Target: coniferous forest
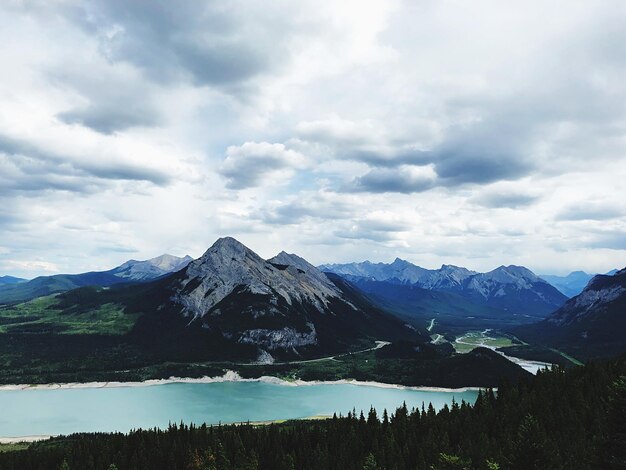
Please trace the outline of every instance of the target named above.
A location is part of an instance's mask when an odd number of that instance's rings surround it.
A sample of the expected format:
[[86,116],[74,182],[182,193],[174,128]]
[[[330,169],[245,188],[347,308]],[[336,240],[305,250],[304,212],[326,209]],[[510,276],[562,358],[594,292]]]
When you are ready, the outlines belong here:
[[385,410],[359,410],[327,420],[286,422],[281,424],[257,425],[246,424],[217,426],[173,424],[166,430],[137,430],[127,434],[77,434],[32,444],[26,450],[0,452],[0,470],[54,469],[107,470],[120,469],[273,469],[389,469],[512,469],[626,469],[626,360],[622,359],[569,369],[555,368],[514,384],[502,383],[495,394],[491,389],[481,392],[474,406],[457,402],[437,413],[431,406],[411,410],[404,406],[389,413]]

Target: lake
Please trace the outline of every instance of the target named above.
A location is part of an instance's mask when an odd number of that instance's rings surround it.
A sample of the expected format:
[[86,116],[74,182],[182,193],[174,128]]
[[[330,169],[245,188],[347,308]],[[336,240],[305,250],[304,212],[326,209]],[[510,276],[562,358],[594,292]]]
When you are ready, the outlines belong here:
[[453,400],[474,403],[478,392],[474,390],[462,391],[432,391],[347,384],[322,384],[293,386],[257,381],[248,382],[235,381],[211,383],[170,383],[147,386],[102,388],[80,388],[0,390],[0,437],[67,434],[77,432],[115,431],[126,432],[136,428],[167,427],[169,422],[202,423],[225,423],[303,418],[321,415],[346,414],[353,408],[367,412],[372,405],[381,413],[385,407],[390,413],[405,402],[409,408],[432,404],[437,410]]

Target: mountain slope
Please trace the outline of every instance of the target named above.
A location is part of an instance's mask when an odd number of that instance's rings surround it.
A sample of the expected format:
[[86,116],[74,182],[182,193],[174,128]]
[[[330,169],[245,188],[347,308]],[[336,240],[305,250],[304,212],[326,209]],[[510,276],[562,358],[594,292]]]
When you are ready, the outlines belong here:
[[112,270],[99,272],[90,272],[78,274],[63,274],[48,276],[41,276],[29,281],[10,284],[0,285],[0,305],[20,303],[44,296],[64,292],[86,286],[108,287],[117,284],[131,282],[139,282],[153,279],[184,268],[192,259],[188,256],[181,258],[170,255],[164,255],[145,261],[130,260]]
[[81,287],[92,285],[106,287],[119,283],[125,282],[125,280],[107,272],[91,272],[82,274],[68,275],[64,274],[38,277],[26,282],[15,284],[0,286],[0,305],[5,304],[13,304],[23,302],[47,295],[64,292]]
[[624,335],[626,331],[626,268],[613,275],[596,275],[582,292],[568,301],[558,310],[541,322],[516,329],[513,331],[523,339],[538,344],[548,344],[568,351],[583,358],[592,357],[613,356],[626,351],[626,339]]
[[473,302],[457,294],[450,292],[424,289],[415,285],[397,284],[360,278],[351,278],[350,281],[377,304],[414,325],[423,327],[429,325],[432,319],[436,320],[437,332],[465,331],[472,329],[499,328],[514,325],[528,323],[533,320],[522,314],[512,314],[504,315],[502,310]]

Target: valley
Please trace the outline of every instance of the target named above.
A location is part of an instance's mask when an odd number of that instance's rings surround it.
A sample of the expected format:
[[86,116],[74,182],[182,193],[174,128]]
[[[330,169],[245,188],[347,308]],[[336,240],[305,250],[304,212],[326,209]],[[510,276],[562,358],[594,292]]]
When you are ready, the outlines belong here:
[[[62,289],[56,285],[58,278],[42,279],[15,294],[35,296],[23,301],[9,300],[0,305],[0,399],[10,399],[14,405],[0,434],[7,436],[42,434],[49,435],[77,431],[127,431],[133,426],[164,426],[170,421],[236,422],[245,419],[263,421],[298,419],[361,407],[394,408],[403,400],[418,407],[425,400],[445,409],[460,398],[472,403],[479,389],[528,380],[539,370],[555,364],[570,368],[579,363],[577,351],[568,356],[568,346],[531,338],[538,325],[564,313],[546,313],[553,301],[570,310],[586,299],[615,301],[621,291],[612,284],[623,275],[589,284],[597,289],[606,287],[611,294],[584,293],[568,302],[555,289],[524,268],[508,266],[483,274],[448,266],[432,271],[412,268],[407,262],[400,263],[405,272],[421,273],[416,284],[396,277],[382,280],[386,267],[378,265],[378,279],[319,270],[298,255],[282,252],[267,261],[233,238],[220,238],[197,260],[160,257],[145,261],[130,261],[101,275],[77,275]],[[20,427],[20,418],[43,412],[36,405],[44,400],[50,407],[37,426]],[[107,404],[121,402],[134,404],[135,413],[118,413]],[[95,400],[103,405],[96,414],[87,405]],[[168,274],[161,271],[179,263],[183,267]],[[221,405],[217,408],[208,408],[207,396]],[[35,295],[39,286],[45,286],[44,295]],[[10,285],[29,286],[29,280]],[[62,290],[50,294],[51,285]]]

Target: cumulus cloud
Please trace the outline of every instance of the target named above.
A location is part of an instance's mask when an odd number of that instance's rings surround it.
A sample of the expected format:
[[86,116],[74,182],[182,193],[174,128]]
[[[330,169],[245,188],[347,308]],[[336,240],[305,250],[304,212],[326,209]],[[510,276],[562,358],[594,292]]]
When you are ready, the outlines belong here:
[[287,225],[300,224],[304,218],[312,218],[326,221],[330,220],[334,221],[349,218],[353,213],[355,206],[353,201],[345,200],[332,193],[321,191],[310,194],[302,194],[298,197],[286,202],[268,202],[265,207],[252,216],[267,224]]
[[91,191],[98,188],[107,180],[145,181],[158,185],[167,185],[171,180],[171,174],[164,168],[149,164],[134,163],[131,159],[126,160],[123,153],[118,153],[114,147],[96,148],[91,145],[86,146],[85,150],[92,152],[90,156],[85,158],[74,149],[65,154],[61,147],[65,144],[54,137],[48,141],[37,136],[31,141],[0,135],[0,161],[4,170],[0,178],[4,181],[3,190],[26,191],[54,189],[78,192]]
[[411,193],[426,191],[434,186],[437,176],[432,166],[419,167],[415,166],[404,165],[397,168],[375,168],[371,170],[366,174],[353,180],[350,185],[345,187],[345,191],[384,193],[388,192]]
[[[87,30],[97,30],[103,51],[111,61],[125,61],[138,65],[148,76],[159,81],[165,80],[169,82],[188,78],[198,84],[218,85],[233,88],[269,68],[272,61],[281,51],[281,44],[274,41],[278,32],[289,24],[279,17],[267,17],[264,10],[252,5],[232,3],[184,1],[177,4],[174,12],[163,2],[148,3],[116,1],[96,1],[70,9],[69,16]],[[268,46],[272,42],[278,50],[276,56]],[[259,16],[269,21],[257,21]],[[247,34],[240,34],[247,29]]]
[[307,158],[300,153],[290,149],[279,143],[257,142],[247,142],[239,146],[229,146],[226,152],[226,157],[218,170],[227,180],[227,187],[233,189],[244,189],[262,185],[277,184],[283,184],[294,169],[303,168],[307,165]]
[[497,184],[488,187],[482,190],[475,196],[470,199],[471,202],[487,208],[508,208],[517,209],[527,207],[539,201],[541,197],[539,193],[536,189],[529,188],[524,185]]

